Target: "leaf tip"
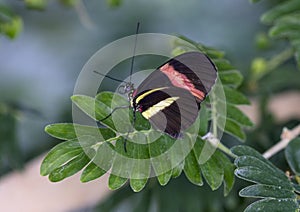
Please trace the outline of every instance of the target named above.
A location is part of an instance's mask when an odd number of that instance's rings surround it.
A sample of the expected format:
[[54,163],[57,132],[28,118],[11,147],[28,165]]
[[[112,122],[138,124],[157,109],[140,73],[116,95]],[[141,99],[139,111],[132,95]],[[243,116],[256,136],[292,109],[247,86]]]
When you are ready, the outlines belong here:
[[52,125],[50,124],[51,125],[46,125],[44,129],[45,132],[49,134],[49,132],[51,128]]

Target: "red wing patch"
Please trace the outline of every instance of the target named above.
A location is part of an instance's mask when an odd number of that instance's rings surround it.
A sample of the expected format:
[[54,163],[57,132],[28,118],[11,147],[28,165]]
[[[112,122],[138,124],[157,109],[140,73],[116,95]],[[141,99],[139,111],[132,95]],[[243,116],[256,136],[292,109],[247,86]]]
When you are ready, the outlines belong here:
[[174,86],[182,88],[188,90],[192,95],[196,97],[200,100],[202,101],[205,97],[205,93],[195,88],[194,84],[183,74],[175,70],[173,66],[169,65],[169,63],[167,63],[160,68],[160,69],[169,79]]

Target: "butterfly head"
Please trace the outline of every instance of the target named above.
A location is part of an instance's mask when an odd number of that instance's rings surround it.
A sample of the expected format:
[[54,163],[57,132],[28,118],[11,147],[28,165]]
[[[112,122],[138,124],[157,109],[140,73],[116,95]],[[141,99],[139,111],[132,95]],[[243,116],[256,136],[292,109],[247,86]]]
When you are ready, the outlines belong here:
[[128,100],[130,101],[132,99],[135,88],[134,90],[134,84],[130,82],[126,82],[125,84],[120,86],[118,89],[119,93],[122,94],[127,94],[128,96]]

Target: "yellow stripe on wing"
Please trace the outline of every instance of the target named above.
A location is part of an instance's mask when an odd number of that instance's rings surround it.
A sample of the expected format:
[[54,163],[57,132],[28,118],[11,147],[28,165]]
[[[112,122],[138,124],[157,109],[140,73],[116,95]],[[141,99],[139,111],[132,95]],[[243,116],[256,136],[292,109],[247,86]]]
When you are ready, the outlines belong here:
[[160,87],[162,88],[158,88],[150,90],[144,93],[137,97],[135,103],[138,104],[139,104],[139,100],[140,101],[145,97],[150,94],[157,91],[166,89],[167,88],[169,87]]
[[180,98],[178,97],[171,97],[161,101],[147,109],[146,111],[142,112],[142,115],[147,119],[151,118],[153,116],[159,112],[160,111],[168,107],[169,106],[178,99]]

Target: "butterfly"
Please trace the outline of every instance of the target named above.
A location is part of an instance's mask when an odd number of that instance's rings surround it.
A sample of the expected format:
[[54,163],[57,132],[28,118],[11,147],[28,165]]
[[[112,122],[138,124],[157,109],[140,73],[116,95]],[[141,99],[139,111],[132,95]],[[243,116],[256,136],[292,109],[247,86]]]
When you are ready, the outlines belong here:
[[124,88],[128,95],[130,103],[130,106],[133,110],[134,120],[135,118],[135,113],[139,111],[145,119],[149,120],[152,126],[157,129],[174,138],[178,138],[181,137],[183,131],[192,125],[195,121],[201,108],[200,104],[203,102],[215,83],[217,78],[217,68],[208,56],[199,52],[186,52],[169,60],[155,70],[135,89],[134,88],[132,83],[127,83]]

